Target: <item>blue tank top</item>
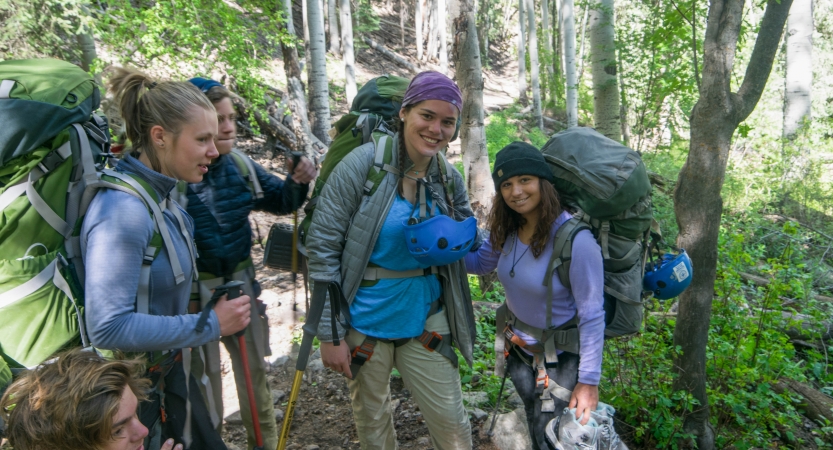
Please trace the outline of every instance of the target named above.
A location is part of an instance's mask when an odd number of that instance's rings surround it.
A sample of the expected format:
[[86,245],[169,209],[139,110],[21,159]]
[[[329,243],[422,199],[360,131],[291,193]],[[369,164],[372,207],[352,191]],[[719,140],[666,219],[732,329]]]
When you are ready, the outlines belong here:
[[[416,337],[422,333],[431,303],[440,297],[441,290],[440,283],[435,275],[405,278],[379,279],[375,285],[367,287],[360,287],[350,307],[352,322],[351,326],[360,332],[377,338],[394,339]],[[401,196],[397,195],[383,224],[370,258],[371,263],[390,270],[402,271],[430,267],[420,263],[412,257],[407,248],[404,235],[404,224],[411,215],[413,205]]]

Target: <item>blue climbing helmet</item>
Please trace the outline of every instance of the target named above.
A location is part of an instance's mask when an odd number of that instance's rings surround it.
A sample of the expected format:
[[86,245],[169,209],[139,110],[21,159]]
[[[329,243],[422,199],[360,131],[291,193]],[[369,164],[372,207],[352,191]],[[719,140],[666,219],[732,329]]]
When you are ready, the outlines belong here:
[[643,289],[653,292],[655,298],[664,300],[676,297],[682,293],[690,285],[693,275],[693,268],[689,257],[684,249],[680,249],[678,254],[670,253],[666,253],[657,261],[653,261],[648,264],[643,280]]
[[477,221],[473,216],[459,222],[446,215],[437,215],[419,223],[414,217],[404,222],[406,243],[410,254],[420,263],[432,266],[441,266],[453,263],[463,258],[471,248],[476,238]]

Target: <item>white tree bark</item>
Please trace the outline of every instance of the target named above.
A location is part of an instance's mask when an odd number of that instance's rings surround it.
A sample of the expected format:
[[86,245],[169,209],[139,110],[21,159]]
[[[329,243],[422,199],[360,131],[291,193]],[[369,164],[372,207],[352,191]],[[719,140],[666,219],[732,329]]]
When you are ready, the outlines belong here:
[[308,80],[310,95],[309,101],[312,114],[311,132],[325,144],[329,146],[330,140],[328,132],[331,127],[328,82],[326,67],[326,44],[323,19],[323,13],[319,0],[307,0],[308,12],[308,27],[310,36],[309,47],[309,53]]
[[400,21],[401,41],[400,46],[404,51],[405,45],[405,18],[407,14],[408,10],[404,0],[399,0],[400,17]]
[[309,65],[310,63],[309,44],[310,38],[309,31],[309,27],[308,6],[309,0],[302,0],[302,14],[304,46],[304,53],[306,64]]
[[437,0],[428,0],[430,15],[428,37],[427,54],[425,55],[426,61],[432,61],[437,55],[437,33],[438,29],[437,24]]
[[345,89],[348,106],[352,105],[352,102],[357,93],[355,74],[355,62],[352,23],[351,5],[349,0],[339,0],[340,18],[342,45],[345,68]]
[[526,25],[524,0],[518,0],[518,34],[517,38],[518,68],[518,79],[519,99],[522,105],[528,105],[526,74],[526,57],[525,53],[526,41],[525,31]]
[[293,4],[292,0],[283,0],[284,6],[284,10],[286,17],[286,29],[289,34],[294,37],[296,36],[296,31],[294,27],[293,10]]
[[787,21],[786,40],[786,63],[785,94],[783,124],[783,137],[792,140],[803,125],[811,120],[811,94],[813,74],[812,63],[812,36],[814,28],[813,19],[813,0],[793,0]]
[[[582,21],[580,48],[579,47],[578,61],[579,67],[577,77],[577,84],[580,85],[583,77],[584,72],[585,60],[585,47],[587,31],[588,19],[588,15],[590,7],[590,2],[585,5]],[[601,4],[597,3],[595,4],[597,7]]]
[[592,71],[594,95],[594,115],[595,129],[605,136],[618,142],[622,140],[621,130],[617,68],[615,53],[614,24],[614,0],[601,0],[594,4],[590,16],[590,36]]
[[466,0],[461,3],[461,13],[455,21],[455,46],[456,78],[463,94],[462,121],[460,133],[462,157],[467,188],[472,209],[478,220],[485,221],[494,191],[494,186],[490,174],[489,157],[486,143],[483,98],[483,80],[474,6],[475,0]]
[[446,33],[447,29],[447,13],[446,0],[436,0],[437,8],[438,44],[440,67],[440,72],[446,74],[448,70],[448,58]]
[[329,51],[334,55],[339,56],[341,55],[340,44],[340,36],[336,4],[336,0],[328,0],[329,32]]
[[554,68],[551,62],[555,56],[553,52],[553,49],[551,37],[551,29],[549,19],[549,7],[548,0],[541,0],[542,22],[543,38],[545,42],[545,48],[547,52],[547,58],[549,58],[547,65],[547,70],[549,78],[549,83],[554,83]]
[[541,100],[540,79],[539,62],[536,19],[535,10],[535,0],[524,0],[526,7],[528,26],[527,25],[529,39],[528,43],[530,58],[530,71],[532,88],[533,106],[533,112],[536,123],[539,129],[543,131],[543,121]]
[[566,76],[566,101],[567,127],[572,127],[577,126],[577,96],[578,90],[576,72],[576,51],[575,26],[573,10],[573,0],[561,0],[560,17],[561,21],[560,26],[563,34],[564,56],[564,61]]
[[423,60],[423,36],[424,38],[423,29],[424,23],[423,4],[423,0],[415,0],[415,22],[414,26],[415,32],[415,40],[417,55],[417,60]]

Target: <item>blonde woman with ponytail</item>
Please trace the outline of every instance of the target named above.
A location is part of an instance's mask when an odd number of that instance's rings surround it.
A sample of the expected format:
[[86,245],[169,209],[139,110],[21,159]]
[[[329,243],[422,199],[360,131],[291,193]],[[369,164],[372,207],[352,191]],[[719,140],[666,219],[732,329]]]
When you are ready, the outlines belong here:
[[[169,197],[178,180],[194,183],[201,181],[212,159],[219,155],[213,140],[217,133],[217,115],[212,103],[195,87],[187,82],[156,81],[137,70],[118,68],[113,70],[108,87],[115,96],[131,145],[110,175],[124,185],[125,189],[100,189],[90,204],[81,228],[81,244],[85,270],[86,326],[91,342],[96,348],[148,355],[150,367],[146,373],[154,387],[148,400],[139,405],[139,418],[151,431],[144,448],[157,450],[165,439],[172,438],[192,449],[222,449],[226,448],[213,426],[196,382],[183,367],[190,354],[186,349],[200,346],[246,328],[250,319],[250,300],[248,296],[217,303],[201,330],[197,332],[199,315],[187,313],[194,268],[193,220]],[[161,218],[152,216],[150,205],[141,198],[144,193],[164,207]],[[154,242],[161,228],[167,228],[170,245]],[[149,282],[140,282],[142,276],[149,277]],[[182,274],[174,273],[177,265]]]

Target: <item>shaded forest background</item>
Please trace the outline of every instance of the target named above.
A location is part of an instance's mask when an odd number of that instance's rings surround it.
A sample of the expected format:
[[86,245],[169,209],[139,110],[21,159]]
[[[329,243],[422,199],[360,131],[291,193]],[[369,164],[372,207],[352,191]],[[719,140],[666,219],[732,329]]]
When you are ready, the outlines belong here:
[[[713,47],[709,47],[710,12],[744,2],[731,1],[621,0],[613,2],[523,0],[431,1],[368,0],[317,2],[317,9],[302,1],[162,0],[0,0],[0,59],[52,56],[76,63],[100,77],[109,64],[133,65],[165,79],[186,79],[199,74],[221,80],[247,100],[243,130],[273,149],[299,147],[314,156],[326,152],[328,124],[346,111],[357,86],[369,72],[349,65],[355,48],[382,47],[402,59],[383,57],[395,71],[441,70],[460,79],[471,71],[461,72],[463,18],[473,18],[478,43],[477,62],[489,86],[490,77],[514,80],[517,101],[506,109],[490,110],[482,120],[487,155],[520,138],[541,147],[550,135],[572,124],[601,127],[603,121],[616,120],[617,139],[639,152],[653,173],[655,213],[667,241],[694,245],[695,272],[709,289],[686,294],[679,303],[649,301],[643,333],[633,338],[607,341],[601,397],[617,408],[617,428],[633,448],[810,448],[833,447],[833,364],[830,360],[833,290],[833,69],[833,0],[792,0],[783,35],[773,46],[772,66],[758,64],[755,44],[778,35],[765,27],[765,13],[781,2],[749,2],[738,11],[737,46],[725,77],[728,93],[744,92],[744,81],[757,76],[766,82],[747,115],[727,131],[726,146],[706,146],[702,152],[722,164],[724,171],[698,185],[681,183],[716,204],[716,215],[704,216],[700,229],[714,229],[715,246],[691,239],[689,216],[680,212],[696,203],[679,188],[681,175],[696,163],[697,115],[717,94],[709,90]],[[494,403],[500,381],[491,375],[494,320],[487,315],[478,322],[480,347],[474,369],[461,368],[466,390],[486,392]],[[685,347],[689,334],[677,319],[702,326],[702,356]],[[470,181],[483,175],[473,168],[465,134],[460,165]],[[687,381],[680,368],[695,358],[703,385]],[[502,289],[481,293],[476,279],[471,282],[479,301],[502,301]],[[612,47],[592,35],[607,22],[612,25]],[[618,106],[601,103],[602,89],[611,87]],[[292,137],[271,129],[269,115],[292,132]],[[716,117],[731,109],[731,97],[712,113]],[[463,133],[476,134],[477,119]],[[790,38],[805,44],[791,51]],[[333,25],[349,23],[349,34]],[[687,306],[701,314],[685,313]]]

